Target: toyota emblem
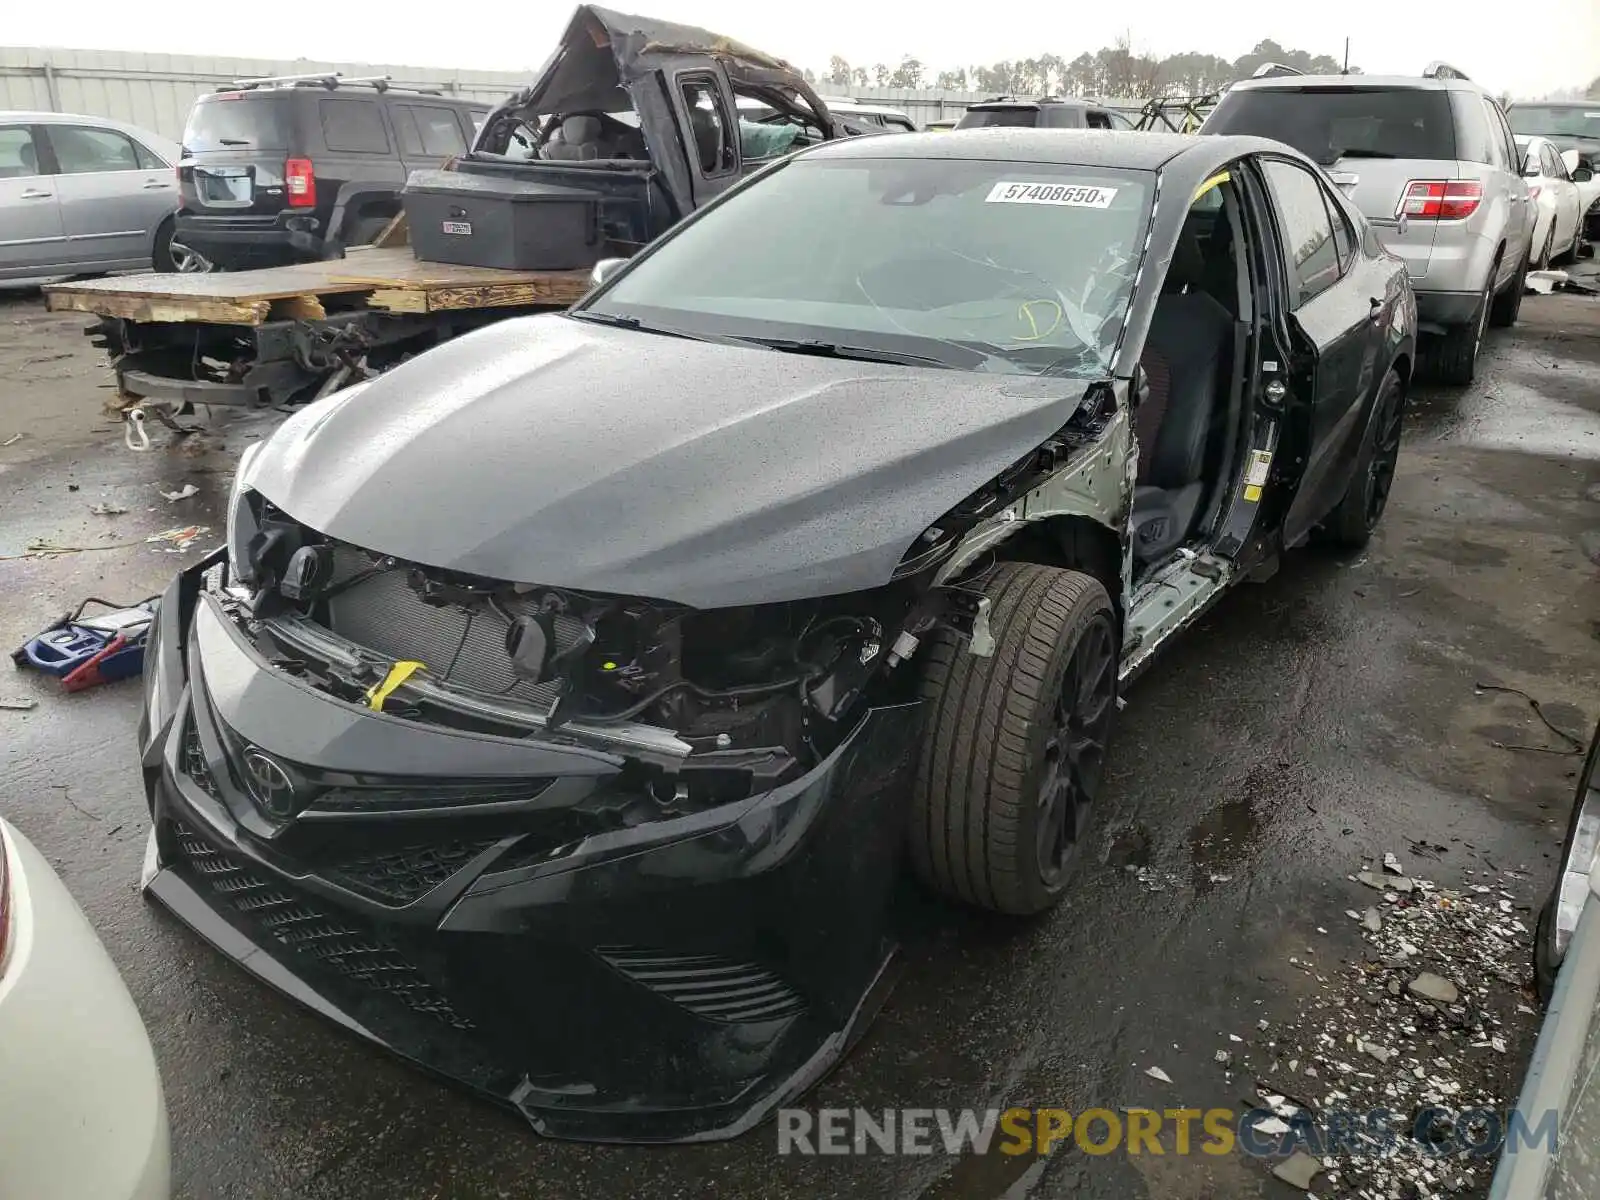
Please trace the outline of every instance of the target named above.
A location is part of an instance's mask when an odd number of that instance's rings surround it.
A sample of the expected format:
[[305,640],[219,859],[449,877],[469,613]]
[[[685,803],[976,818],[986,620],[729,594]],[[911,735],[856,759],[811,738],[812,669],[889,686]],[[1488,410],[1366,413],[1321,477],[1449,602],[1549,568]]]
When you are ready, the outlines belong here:
[[245,782],[251,796],[262,809],[272,816],[284,818],[294,815],[296,795],[294,781],[285,767],[269,755],[253,747],[246,750],[243,756]]

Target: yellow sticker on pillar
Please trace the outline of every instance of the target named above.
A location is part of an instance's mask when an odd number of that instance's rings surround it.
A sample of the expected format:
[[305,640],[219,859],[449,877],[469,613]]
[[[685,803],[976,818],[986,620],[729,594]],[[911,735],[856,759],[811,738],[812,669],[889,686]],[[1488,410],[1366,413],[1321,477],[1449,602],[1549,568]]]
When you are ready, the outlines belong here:
[[1243,497],[1246,502],[1256,503],[1260,500],[1264,486],[1268,479],[1273,456],[1271,451],[1256,450],[1251,452],[1250,458],[1245,475]]

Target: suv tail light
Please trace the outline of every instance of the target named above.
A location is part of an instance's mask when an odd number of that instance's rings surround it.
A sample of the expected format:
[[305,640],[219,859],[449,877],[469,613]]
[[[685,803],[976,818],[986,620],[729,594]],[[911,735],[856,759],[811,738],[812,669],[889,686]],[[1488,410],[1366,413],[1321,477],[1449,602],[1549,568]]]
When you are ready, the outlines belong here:
[[312,163],[309,159],[291,158],[285,162],[285,180],[288,206],[293,207],[316,207],[316,182]]
[[1454,220],[1464,219],[1474,214],[1482,199],[1482,185],[1477,181],[1414,180],[1408,182],[1396,215],[1419,219]]

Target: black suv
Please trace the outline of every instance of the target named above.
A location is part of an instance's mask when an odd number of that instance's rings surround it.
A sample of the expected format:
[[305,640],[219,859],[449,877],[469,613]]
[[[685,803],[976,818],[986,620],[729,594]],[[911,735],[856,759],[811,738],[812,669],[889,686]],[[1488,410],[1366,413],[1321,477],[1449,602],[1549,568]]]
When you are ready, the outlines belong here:
[[412,168],[437,166],[468,149],[490,105],[389,86],[386,80],[309,76],[244,81],[199,98],[187,119],[178,171],[181,195],[175,239],[218,269],[244,269],[341,256],[345,246],[370,243],[400,209],[399,194]]
[[1033,99],[997,97],[970,105],[954,127],[958,130],[994,126],[1037,128],[1078,128],[1132,130],[1138,127],[1128,117],[1092,99],[1060,99],[1048,96]]

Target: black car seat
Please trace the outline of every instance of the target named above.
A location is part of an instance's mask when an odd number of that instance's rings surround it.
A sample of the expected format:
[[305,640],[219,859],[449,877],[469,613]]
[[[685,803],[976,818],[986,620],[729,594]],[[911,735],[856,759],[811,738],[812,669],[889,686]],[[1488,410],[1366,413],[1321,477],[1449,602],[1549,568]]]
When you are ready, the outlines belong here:
[[1206,452],[1223,382],[1223,364],[1228,362],[1233,323],[1228,311],[1204,290],[1206,267],[1196,239],[1189,233],[1180,237],[1156,306],[1141,358],[1149,391],[1134,415],[1134,433],[1138,446],[1138,468],[1132,515],[1134,560],[1146,565],[1167,557],[1189,537],[1205,492]]

